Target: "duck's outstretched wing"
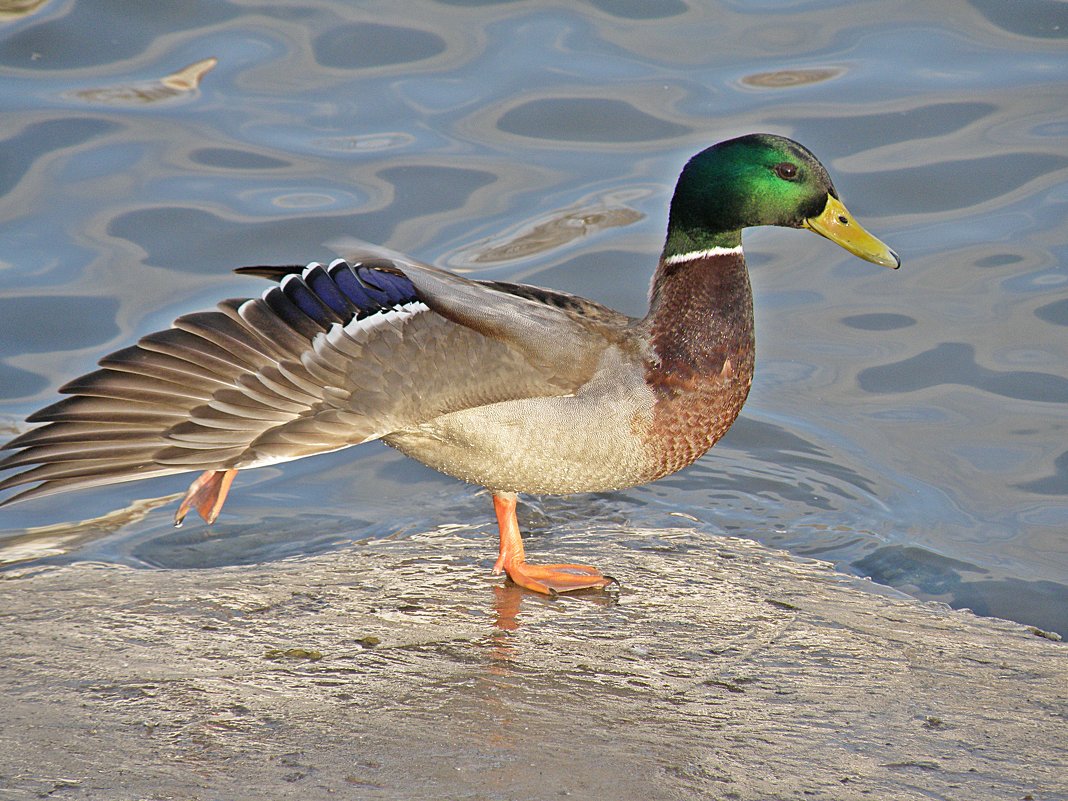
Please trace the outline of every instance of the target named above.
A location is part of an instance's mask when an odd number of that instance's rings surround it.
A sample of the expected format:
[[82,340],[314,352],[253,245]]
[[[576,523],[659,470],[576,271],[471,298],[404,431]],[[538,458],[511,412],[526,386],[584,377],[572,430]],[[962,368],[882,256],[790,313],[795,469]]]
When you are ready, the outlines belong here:
[[223,301],[216,310],[182,316],[170,329],[146,336],[136,345],[102,358],[99,369],[60,388],[69,397],[31,415],[28,422],[44,424],[2,446],[13,452],[0,462],[0,470],[22,469],[0,482],[0,490],[35,483],[0,504],[62,491],[188,471],[250,468],[348,447],[456,410],[517,398],[571,394],[590,377],[614,330],[626,325],[627,318],[591,302],[560,293],[501,283],[472,281],[413,261],[374,259],[360,262],[241,270],[280,281],[259,298]]

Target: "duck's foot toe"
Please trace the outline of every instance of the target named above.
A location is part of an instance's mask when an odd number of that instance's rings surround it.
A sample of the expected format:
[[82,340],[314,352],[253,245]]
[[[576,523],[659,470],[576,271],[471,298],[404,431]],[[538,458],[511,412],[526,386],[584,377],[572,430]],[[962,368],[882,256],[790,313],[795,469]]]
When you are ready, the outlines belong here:
[[529,590],[553,596],[562,593],[588,589],[600,589],[618,583],[615,578],[602,574],[597,568],[579,564],[561,564],[541,565],[519,562],[505,566],[505,571],[510,579],[516,584]]
[[175,526],[180,527],[189,511],[195,508],[201,517],[209,524],[214,523],[221,511],[231,485],[237,472],[236,468],[225,470],[207,470],[190,485],[175,515]]

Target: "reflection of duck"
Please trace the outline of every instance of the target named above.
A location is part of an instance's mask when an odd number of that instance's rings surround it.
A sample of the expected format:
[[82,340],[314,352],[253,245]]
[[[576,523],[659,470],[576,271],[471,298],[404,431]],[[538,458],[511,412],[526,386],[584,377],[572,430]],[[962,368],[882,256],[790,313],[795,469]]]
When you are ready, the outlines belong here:
[[751,385],[754,361],[752,296],[741,246],[741,229],[760,224],[812,229],[866,260],[897,268],[897,256],[848,217],[823,166],[801,145],[773,135],[749,135],[716,145],[696,155],[681,173],[672,202],[666,243],[653,281],[649,313],[640,321],[573,295],[523,285],[468,279],[406,259],[372,259],[302,267],[255,267],[241,270],[279,282],[257,299],[223,302],[216,311],[183,316],[171,327],[101,360],[102,369],[70,382],[60,390],[71,396],[30,416],[29,421],[45,423],[4,446],[15,451],[0,468],[28,467],[0,483],[0,489],[38,481],[18,498],[188,471],[205,471],[191,486],[175,517],[179,523],[191,507],[213,523],[237,471],[322,453],[377,439],[447,474],[491,488],[500,530],[500,555],[494,568],[522,586],[542,593],[605,586],[612,581],[590,566],[526,564],[515,512],[517,492],[557,494],[610,490],[652,481],[692,463],[718,440],[737,417]]

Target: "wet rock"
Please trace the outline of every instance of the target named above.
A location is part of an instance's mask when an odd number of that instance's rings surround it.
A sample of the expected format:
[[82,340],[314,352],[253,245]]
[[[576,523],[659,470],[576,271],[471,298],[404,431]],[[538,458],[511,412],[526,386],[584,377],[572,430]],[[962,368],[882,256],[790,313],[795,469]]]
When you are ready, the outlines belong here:
[[[32,798],[61,790],[65,799],[154,797],[266,799],[340,797],[387,799],[715,798],[720,799],[988,799],[1065,797],[1063,744],[1068,741],[1068,663],[1063,646],[1019,625],[898,597],[815,562],[801,561],[751,542],[680,530],[670,535],[693,546],[672,551],[642,549],[633,530],[598,546],[601,564],[624,582],[620,594],[541,599],[490,577],[486,543],[446,533],[415,535],[299,560],[202,570],[142,570],[88,562],[0,578],[5,657],[0,663],[0,798]],[[560,543],[560,556],[582,560],[582,544]],[[543,541],[538,556],[551,562],[553,542]]]

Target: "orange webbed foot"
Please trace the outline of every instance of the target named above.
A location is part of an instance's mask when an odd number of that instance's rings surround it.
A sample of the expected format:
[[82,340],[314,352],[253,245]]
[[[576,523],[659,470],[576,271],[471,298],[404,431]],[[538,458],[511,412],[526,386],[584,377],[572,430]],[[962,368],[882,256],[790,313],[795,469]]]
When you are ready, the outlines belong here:
[[586,565],[565,563],[561,564],[540,565],[523,562],[514,562],[504,566],[503,570],[514,583],[529,590],[550,595],[586,589],[600,589],[618,583],[613,577],[604,575],[596,568]]
[[232,483],[237,473],[236,468],[227,470],[210,470],[205,472],[190,485],[175,515],[175,526],[180,527],[191,508],[195,508],[200,516],[209,524],[214,523],[221,511]]
[[589,589],[600,589],[619,583],[612,577],[603,575],[598,569],[587,565],[565,563],[561,564],[539,565],[527,563],[515,512],[517,500],[514,493],[494,493],[493,498],[500,531],[500,552],[493,571],[496,575],[505,572],[514,583],[528,590],[554,596],[560,593]]

